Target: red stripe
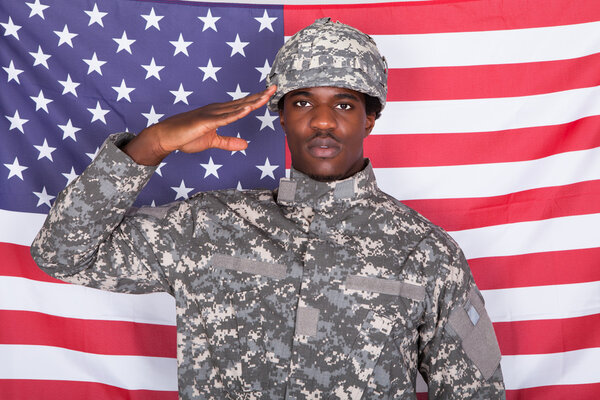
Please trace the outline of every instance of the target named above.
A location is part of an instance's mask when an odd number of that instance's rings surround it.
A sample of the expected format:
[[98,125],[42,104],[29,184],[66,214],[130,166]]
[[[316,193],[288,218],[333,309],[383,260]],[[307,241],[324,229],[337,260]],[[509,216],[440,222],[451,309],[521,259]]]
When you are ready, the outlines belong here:
[[98,354],[165,357],[176,358],[176,327],[172,326],[119,321],[87,320],[54,316],[36,312],[24,311],[0,310],[0,343],[7,344],[45,345]]
[[476,0],[444,0],[446,1],[410,2],[397,4],[381,3],[377,4],[343,5],[284,5],[284,35],[289,36],[313,22],[316,18],[331,17],[372,35],[381,34],[406,34],[477,31],[530,28],[591,22],[600,19],[600,1],[544,0],[490,0],[486,1]]
[[134,400],[178,400],[178,393],[174,391],[128,390],[104,384],[92,382],[36,380],[0,379],[0,392],[2,395],[2,399],[21,400],[41,399],[46,400],[117,400],[121,399]]
[[0,275],[22,277],[39,281],[58,283],[64,283],[61,281],[51,277],[41,270],[34,261],[31,256],[29,247],[8,243],[0,242],[0,254],[2,254],[2,267],[0,270]]
[[364,154],[371,159],[374,167],[379,168],[459,165],[533,160],[564,152],[588,149],[600,147],[600,116],[592,116],[564,124],[549,126],[524,128],[490,132],[433,134],[371,135],[366,138],[364,144]]
[[568,385],[563,385],[536,387],[514,390],[508,390],[506,393],[506,400],[569,400],[573,399],[580,400],[596,400],[600,398],[600,383],[590,383],[592,384]]
[[503,355],[542,354],[565,352],[589,348],[600,347],[600,335],[589,333],[594,332],[600,332],[600,314],[579,317],[562,319],[503,322],[494,323],[494,328],[502,354]]
[[[600,147],[600,116],[592,116],[564,124],[549,126],[524,128],[490,132],[431,134],[395,134],[369,135],[364,142],[364,155],[369,158],[375,168],[390,168],[463,165],[534,160],[565,152],[590,149]],[[285,152],[286,169],[291,167],[291,158],[286,141]]]
[[600,281],[600,248],[591,248],[565,251],[558,251],[509,256],[470,259],[469,264],[476,283],[481,290],[536,286],[567,284]]
[[387,100],[393,101],[440,100],[528,96],[600,85],[600,53],[574,59],[514,64],[465,66],[457,67],[441,67],[390,69],[388,81],[389,90]]
[[600,180],[593,180],[568,185],[533,189],[500,196],[477,198],[441,199],[407,200],[402,203],[414,209],[426,217],[431,221],[449,231],[455,231],[511,223],[540,220],[565,216],[591,214],[600,212]]

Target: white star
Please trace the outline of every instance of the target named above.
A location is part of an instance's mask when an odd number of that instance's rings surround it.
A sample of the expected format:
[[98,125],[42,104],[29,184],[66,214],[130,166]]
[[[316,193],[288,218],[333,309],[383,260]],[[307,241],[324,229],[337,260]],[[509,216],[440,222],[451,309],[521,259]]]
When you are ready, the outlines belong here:
[[246,189],[243,189],[240,181],[239,180],[236,188],[237,191],[243,191]]
[[38,160],[45,157],[46,158],[53,162],[52,153],[52,152],[56,150],[56,148],[48,146],[47,140],[45,139],[44,138],[44,142],[41,146],[35,145],[34,146],[39,152]]
[[262,17],[255,17],[254,19],[258,21],[260,23],[259,32],[266,28],[272,32],[273,32],[272,24],[276,19],[277,21],[277,17],[269,17],[266,8]]
[[223,166],[219,164],[215,164],[210,156],[208,164],[199,164],[206,170],[205,173],[204,178],[206,178],[210,175],[214,175],[217,178],[219,178],[217,170]]
[[239,37],[239,34],[236,34],[236,37],[234,42],[226,42],[232,49],[230,57],[231,57],[237,53],[238,53],[245,57],[244,48],[246,46],[250,43],[248,42],[242,42]]
[[189,192],[193,191],[195,189],[193,188],[189,188],[185,187],[184,180],[182,180],[180,186],[178,187],[172,187],[170,188],[176,191],[176,195],[175,200],[179,198],[187,199],[189,196]]
[[54,32],[58,37],[59,35],[59,41],[58,46],[61,46],[62,44],[66,44],[73,48],[72,39],[76,36],[78,36],[78,34],[69,32],[68,27],[66,23],[62,31],[54,31]]
[[118,93],[117,100],[115,101],[118,101],[123,98],[128,101],[131,102],[130,96],[129,95],[135,88],[126,87],[126,85],[124,79],[122,79],[120,86],[111,87]]
[[37,53],[33,52],[29,52],[30,55],[34,57],[34,62],[33,66],[40,65],[42,65],[48,69],[49,69],[47,62],[47,61],[51,56],[52,55],[44,54],[41,48],[42,47],[38,45],[38,49]]
[[91,74],[92,72],[96,72],[100,75],[102,75],[101,67],[105,64],[106,64],[106,61],[102,61],[97,58],[96,52],[94,52],[92,58],[90,59],[83,59],[83,60],[87,65],[88,63],[88,70],[87,75]]
[[15,128],[24,133],[23,126],[27,121],[29,120],[20,118],[18,110],[16,110],[14,115],[13,117],[7,116],[6,117],[10,122],[11,124],[9,128],[9,130],[15,129]]
[[212,29],[216,32],[217,32],[217,28],[215,23],[222,17],[213,17],[211,13],[211,10],[209,8],[207,15],[204,17],[197,17],[204,23],[203,28],[203,32],[208,29]]
[[182,84],[180,82],[180,86],[178,90],[174,91],[170,91],[175,97],[174,103],[172,104],[175,104],[180,101],[186,104],[188,104],[188,102],[187,97],[192,93],[194,92],[190,91],[185,91]]
[[[246,155],[246,150],[240,150],[239,152],[243,154],[244,155]],[[239,151],[233,151],[232,150],[231,155],[233,155]],[[237,138],[241,138],[240,134],[238,132],[237,134]],[[248,144],[252,141],[247,140],[246,141]]]
[[86,153],[87,156],[93,161],[95,159],[99,152],[99,147],[97,147],[93,153]]
[[261,78],[260,76],[259,82],[263,81],[268,75],[270,73],[271,67],[269,64],[268,59],[266,59],[263,67],[255,67],[255,69],[259,71],[261,74]]
[[262,116],[257,116],[255,117],[261,121],[261,125],[260,130],[262,130],[266,127],[268,127],[272,129],[272,130],[276,130],[274,126],[273,121],[277,119],[279,117],[276,115],[271,115],[268,110],[269,109],[265,109],[265,114]]
[[4,28],[5,30],[4,36],[8,36],[11,35],[15,37],[15,38],[19,40],[18,31],[21,27],[21,26],[14,24],[10,16],[7,22],[8,23],[0,23]]
[[27,169],[28,169],[28,167],[20,165],[16,156],[15,159],[13,163],[11,164],[5,164],[3,165],[9,169],[8,179],[9,179],[13,176],[17,176],[18,177],[23,181],[23,177],[22,172]]
[[113,38],[113,39],[118,45],[118,49],[117,47],[116,53],[121,52],[119,51],[124,50],[131,54],[132,54],[132,52],[130,47],[136,40],[132,39],[128,39],[127,35],[125,30],[121,38]]
[[89,21],[88,26],[90,26],[94,23],[98,23],[99,25],[103,27],[103,23],[102,18],[108,14],[105,12],[101,12],[99,11],[96,3],[95,3],[92,11],[85,11],[85,13],[89,16],[90,20]]
[[155,201],[154,199],[150,205],[152,207],[156,207]]
[[33,192],[33,194],[37,196],[39,199],[37,204],[37,208],[38,207],[43,204],[45,204],[49,207],[51,207],[51,205],[50,201],[56,197],[52,196],[47,193],[46,190],[45,186],[44,186],[41,192]]
[[165,67],[163,66],[156,65],[154,58],[152,58],[150,64],[148,65],[141,65],[141,68],[142,67],[147,71],[145,79],[147,79],[152,76],[153,76],[160,81],[160,77],[159,72]]
[[236,100],[244,97],[250,93],[251,92],[242,92],[240,88],[240,87],[239,83],[236,88],[235,92],[228,92],[226,93],[232,97],[232,100]]
[[260,170],[261,170],[261,175],[260,179],[262,179],[267,176],[272,177],[270,178],[275,179],[273,172],[273,171],[279,167],[278,165],[271,165],[269,161],[268,156],[264,165],[259,165],[255,166]]
[[64,125],[58,125],[58,126],[63,132],[63,140],[64,140],[68,137],[69,137],[75,141],[76,141],[76,138],[75,133],[76,133],[81,130],[81,129],[72,125],[71,119],[68,119],[67,123]]
[[45,98],[42,90],[41,89],[37,97],[31,96],[29,97],[35,102],[36,106],[36,111],[40,110],[38,109],[42,109],[47,113],[49,113],[47,106],[49,103],[53,102],[53,100]]
[[152,8],[150,13],[146,15],[140,15],[146,20],[146,24],[145,29],[146,30],[150,27],[154,27],[158,30],[160,30],[159,23],[159,21],[165,16],[159,16],[155,14],[154,8]]
[[30,19],[33,15],[37,15],[39,16],[43,19],[45,19],[43,12],[45,9],[49,8],[49,6],[41,4],[39,0],[35,0],[35,3],[26,3],[31,9],[31,11],[29,17]]
[[160,114],[155,112],[153,105],[152,104],[150,112],[148,113],[142,113],[142,114],[147,120],[147,127],[156,123],[158,123],[160,118],[164,116],[164,114]]
[[76,98],[77,96],[76,88],[81,84],[71,80],[70,74],[68,74],[66,80],[64,81],[57,81],[63,86],[63,90],[62,95],[64,95],[67,93],[72,93]]
[[161,168],[165,166],[166,164],[166,162],[160,162],[160,163],[157,167],[155,171],[155,173],[162,177],[162,173]]
[[67,180],[67,182],[65,186],[68,186],[74,179],[78,177],[78,174],[76,174],[73,167],[71,167],[71,171],[68,173],[62,173],[62,174]]
[[24,71],[23,70],[17,69],[14,67],[14,63],[11,59],[9,66],[10,67],[3,67],[3,69],[7,72],[8,76],[8,78],[7,82],[10,82],[11,80],[15,80],[19,85],[20,83],[18,76],[20,74]]
[[220,67],[213,67],[212,62],[210,58],[206,67],[197,67],[204,72],[204,74],[203,81],[204,81],[209,78],[213,79],[216,82],[218,82],[216,75],[216,71],[217,72],[222,68]]
[[97,101],[97,104],[95,109],[91,108],[86,109],[93,114],[91,121],[92,122],[99,120],[106,124],[105,115],[110,111],[101,108],[99,101]]
[[189,56],[187,49],[187,47],[191,45],[194,42],[188,41],[184,41],[182,34],[180,33],[179,37],[177,41],[170,41],[170,42],[174,47],[175,45],[174,55],[177,55],[178,53],[182,53],[186,55],[187,56]]

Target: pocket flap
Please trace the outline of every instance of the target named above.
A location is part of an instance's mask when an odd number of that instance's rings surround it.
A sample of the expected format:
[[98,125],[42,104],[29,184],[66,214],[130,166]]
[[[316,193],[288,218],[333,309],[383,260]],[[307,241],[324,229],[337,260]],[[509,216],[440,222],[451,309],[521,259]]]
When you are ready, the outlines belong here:
[[355,275],[350,275],[346,280],[345,285],[346,289],[354,290],[358,290],[397,296],[401,296],[418,301],[424,300],[425,296],[425,289],[423,286],[396,280],[372,277],[368,277]]
[[265,262],[220,254],[215,254],[211,259],[210,263],[213,267],[231,270],[256,275],[261,275],[276,279],[283,279],[286,275],[286,266],[281,264]]

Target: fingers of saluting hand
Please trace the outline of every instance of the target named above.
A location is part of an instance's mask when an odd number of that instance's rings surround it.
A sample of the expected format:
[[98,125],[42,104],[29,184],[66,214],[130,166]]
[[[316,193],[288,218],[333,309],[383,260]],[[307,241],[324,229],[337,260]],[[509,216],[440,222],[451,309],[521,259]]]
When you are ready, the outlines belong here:
[[244,107],[249,106],[254,110],[266,104],[269,99],[275,92],[277,86],[271,86],[261,92],[255,93],[236,100],[231,101],[218,104],[218,110],[228,112]]
[[214,128],[224,126],[244,117],[254,110],[258,109],[268,102],[269,98],[273,95],[276,89],[276,86],[272,86],[263,91],[250,95],[240,99],[225,103],[220,103],[217,109],[219,113],[218,118],[214,121],[215,125]]

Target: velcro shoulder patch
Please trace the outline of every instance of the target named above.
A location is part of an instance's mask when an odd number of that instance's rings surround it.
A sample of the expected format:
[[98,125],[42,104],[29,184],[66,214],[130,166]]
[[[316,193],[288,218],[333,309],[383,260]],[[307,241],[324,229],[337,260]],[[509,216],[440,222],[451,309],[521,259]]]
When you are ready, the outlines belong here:
[[492,376],[498,365],[500,363],[501,355],[493,327],[490,319],[485,309],[483,299],[477,288],[473,286],[469,293],[467,301],[464,305],[455,307],[450,314],[449,319],[449,323],[461,340],[463,349],[466,354],[469,358],[477,367],[486,380]]

